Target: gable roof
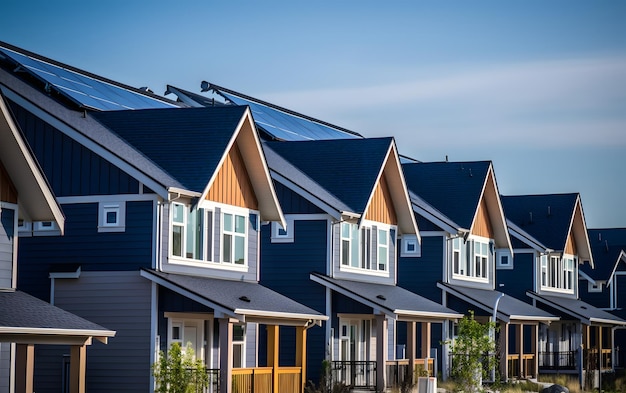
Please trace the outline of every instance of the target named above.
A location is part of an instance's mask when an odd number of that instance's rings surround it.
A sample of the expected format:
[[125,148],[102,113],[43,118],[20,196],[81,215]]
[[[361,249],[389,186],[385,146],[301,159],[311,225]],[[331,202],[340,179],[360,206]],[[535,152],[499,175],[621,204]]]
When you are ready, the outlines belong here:
[[56,222],[62,234],[64,230],[65,218],[45,177],[29,146],[23,137],[14,121],[2,94],[0,94],[0,161],[8,173],[18,193],[18,202],[20,214],[25,213],[27,219],[34,221],[52,221]]
[[46,93],[54,95],[82,109],[99,110],[111,110],[157,108],[178,108],[179,104],[154,94],[146,88],[142,89],[135,88],[82,70],[0,41],[0,65],[12,70]]
[[205,195],[230,149],[236,143],[241,150],[243,159],[249,174],[252,185],[259,201],[261,215],[264,220],[285,222],[272,185],[267,165],[248,108],[235,106],[214,107],[167,109],[155,109],[131,111],[114,111],[93,113],[92,116],[119,136],[178,181],[187,191],[191,191],[192,196],[199,197]]
[[602,310],[580,300],[573,298],[549,295],[540,295],[532,291],[526,291],[527,295],[533,299],[552,308],[567,314],[579,320],[586,325],[590,325],[594,323],[603,324],[619,325],[626,326],[626,321],[606,311]]
[[284,170],[280,165],[281,161],[274,158],[270,164],[272,170],[305,189],[310,186],[323,189],[322,197],[342,214],[357,216],[361,221],[370,206],[376,186],[384,175],[387,182],[398,220],[398,226],[402,233],[417,234],[417,225],[414,218],[393,137],[381,138],[345,139],[312,141],[266,142],[265,146],[296,168]]
[[[488,161],[475,161],[473,162],[441,162],[419,163],[406,163],[402,165],[407,184],[411,192],[417,195],[423,202],[416,199],[413,202],[416,207],[428,211],[428,207],[424,202],[432,207],[430,215],[438,220],[435,224],[444,228],[448,228],[453,225],[457,225],[455,232],[471,232],[475,224],[482,200],[488,205],[488,216],[493,227],[496,246],[502,248],[511,248],[510,241],[499,196],[492,163]],[[444,214],[449,219],[445,220],[436,213]],[[424,213],[416,210],[420,214]]]
[[576,243],[577,251],[581,263],[588,259],[593,267],[593,262],[579,193],[568,193],[566,194],[553,194],[531,195],[501,196],[502,201],[507,219],[539,241],[546,247],[552,250],[563,251],[571,232]]
[[593,255],[594,265],[594,269],[587,265],[580,266],[580,270],[594,280],[605,280],[610,281],[618,268],[621,261],[626,262],[626,228],[607,228],[603,229],[588,229],[588,235]]
[[[204,81],[200,85],[203,92],[212,91],[225,99],[228,104],[249,106],[254,117],[255,122],[261,133],[265,135],[266,139],[286,141],[321,140],[328,139],[346,139],[363,138],[360,134],[315,118],[248,96],[208,82]],[[215,101],[204,96],[189,92],[169,85],[166,93],[174,93],[178,96],[180,101],[190,105],[214,105]]]

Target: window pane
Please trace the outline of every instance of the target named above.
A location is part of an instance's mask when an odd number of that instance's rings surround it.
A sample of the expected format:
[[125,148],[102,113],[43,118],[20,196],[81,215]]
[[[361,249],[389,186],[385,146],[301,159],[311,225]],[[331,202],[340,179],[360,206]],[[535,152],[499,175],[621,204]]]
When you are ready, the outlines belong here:
[[205,231],[206,235],[206,246],[207,244],[206,251],[207,255],[206,256],[206,260],[211,261],[213,260],[213,211],[207,211],[206,218],[206,227]]
[[231,214],[224,214],[223,217],[223,227],[225,231],[233,231],[233,218]]
[[235,223],[235,232],[243,234],[245,234],[245,225],[246,221],[245,217],[237,215],[235,217],[236,222]]
[[243,325],[233,325],[233,336],[232,340],[236,342],[243,342],[244,340],[244,329]]
[[182,256],[182,247],[183,231],[184,231],[182,226],[173,226],[172,229],[172,254],[176,256]]
[[355,267],[359,267],[359,233],[358,229],[356,225],[351,224],[351,266]]
[[460,266],[459,265],[459,260],[460,254],[458,251],[454,251],[453,254],[453,272],[456,274],[462,273],[459,270]]
[[387,245],[387,232],[384,230],[378,230],[378,244],[383,245]]
[[386,270],[387,260],[388,256],[386,247],[379,247],[378,258],[378,270],[382,270],[382,271]]
[[184,223],[184,206],[180,204],[173,204],[173,222],[180,223]]
[[341,236],[345,238],[350,238],[350,226],[349,224],[344,222],[341,226]]
[[350,244],[349,240],[342,240],[341,245],[341,259],[342,265],[348,265],[350,260],[349,258],[350,248]]
[[116,224],[117,222],[117,211],[109,211],[107,212],[106,213],[106,223],[109,224]]
[[223,237],[223,244],[222,257],[224,262],[228,262],[228,263],[232,262],[232,235],[228,234],[224,234]]
[[234,262],[241,265],[245,264],[245,237],[239,236],[235,236],[235,247],[234,251],[235,253],[235,257]]

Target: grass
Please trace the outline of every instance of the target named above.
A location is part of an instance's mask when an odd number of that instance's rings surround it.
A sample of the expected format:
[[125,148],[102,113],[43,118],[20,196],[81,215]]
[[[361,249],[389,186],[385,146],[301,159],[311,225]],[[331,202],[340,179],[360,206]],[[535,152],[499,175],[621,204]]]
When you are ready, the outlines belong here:
[[538,381],[556,384],[567,387],[571,393],[583,393],[584,391],[580,389],[579,381],[577,376],[573,375],[555,374],[543,374],[539,376]]

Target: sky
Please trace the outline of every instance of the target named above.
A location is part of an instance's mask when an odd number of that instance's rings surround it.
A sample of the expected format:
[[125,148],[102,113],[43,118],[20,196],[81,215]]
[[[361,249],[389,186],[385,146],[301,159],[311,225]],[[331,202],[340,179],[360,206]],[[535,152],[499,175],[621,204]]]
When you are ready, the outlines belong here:
[[499,190],[504,195],[580,192],[588,228],[626,227],[626,2],[609,0],[445,1],[185,1],[140,0],[70,1],[4,0],[0,14],[0,40],[53,59],[135,87],[145,86],[162,95],[167,84],[199,93],[202,80],[353,130],[367,137],[394,136],[401,154],[423,161],[493,161]]

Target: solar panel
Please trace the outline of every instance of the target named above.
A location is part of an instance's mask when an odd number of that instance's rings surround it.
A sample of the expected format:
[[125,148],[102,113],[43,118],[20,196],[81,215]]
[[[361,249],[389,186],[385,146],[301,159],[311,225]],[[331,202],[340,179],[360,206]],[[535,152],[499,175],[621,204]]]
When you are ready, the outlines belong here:
[[127,109],[143,109],[177,107],[177,105],[112,83],[89,76],[68,68],[26,55],[5,47],[0,47],[0,52],[20,65],[22,68],[47,84],[47,88],[53,88],[66,97],[80,106],[103,111]]
[[347,131],[305,116],[299,116],[293,112],[290,113],[286,110],[255,101],[218,89],[218,93],[237,105],[248,105],[253,115],[255,123],[265,131],[276,139],[290,141],[318,140],[337,139],[348,139],[363,138],[359,134]]

